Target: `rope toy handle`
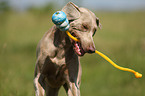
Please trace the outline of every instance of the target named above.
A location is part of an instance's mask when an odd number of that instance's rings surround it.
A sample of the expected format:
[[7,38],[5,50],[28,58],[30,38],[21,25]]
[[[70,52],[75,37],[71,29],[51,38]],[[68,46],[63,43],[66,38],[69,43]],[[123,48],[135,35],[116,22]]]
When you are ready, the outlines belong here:
[[[66,15],[63,11],[58,11],[54,13],[52,17],[52,22],[57,25],[55,26],[60,29],[62,31],[66,31],[66,33],[69,37],[75,41],[80,42],[80,40],[79,40],[70,34],[69,31],[66,30],[68,30],[70,26],[69,27],[69,22]],[[126,71],[134,73],[135,77],[137,78],[141,78],[142,76],[143,75],[131,69],[122,67],[114,63],[112,60],[102,53],[96,50],[95,49],[95,53],[96,53],[102,57],[106,60],[116,68],[120,70]]]

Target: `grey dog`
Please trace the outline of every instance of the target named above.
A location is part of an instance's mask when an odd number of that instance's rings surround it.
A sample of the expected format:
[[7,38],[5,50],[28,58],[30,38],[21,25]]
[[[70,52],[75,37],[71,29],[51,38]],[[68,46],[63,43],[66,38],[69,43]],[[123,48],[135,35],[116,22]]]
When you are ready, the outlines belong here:
[[79,59],[79,57],[84,55],[86,53],[94,53],[95,51],[95,46],[93,40],[93,36],[97,30],[97,26],[100,27],[101,25],[98,18],[96,17],[94,13],[89,10],[85,8],[80,8],[70,1],[68,4],[63,7],[62,11],[65,12],[70,23],[70,25],[69,32],[74,36],[80,40],[80,42],[77,42],[68,37],[66,33],[58,29],[55,25],[47,32],[45,34],[39,43],[37,47],[37,59],[35,68],[35,72],[34,77],[35,75],[34,82],[36,96],[45,96],[43,95],[50,96],[58,96],[58,92],[61,86],[63,85],[64,89],[65,89],[68,96],[80,96],[80,91],[81,73],[81,67]]

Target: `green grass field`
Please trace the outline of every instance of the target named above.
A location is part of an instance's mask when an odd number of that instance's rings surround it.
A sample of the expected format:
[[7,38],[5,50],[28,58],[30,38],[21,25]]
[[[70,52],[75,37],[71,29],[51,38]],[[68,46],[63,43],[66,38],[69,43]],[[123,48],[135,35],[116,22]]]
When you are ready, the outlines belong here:
[[[81,62],[83,70],[82,80],[81,87],[81,95],[84,96],[145,96],[145,76],[144,78],[145,72],[145,11],[143,12],[96,12],[97,17],[99,17],[103,26],[101,30],[99,30],[94,37],[94,41],[96,46],[96,49],[102,52],[108,56],[114,61],[118,64],[122,66],[131,68],[143,74],[143,77],[137,80],[132,73],[126,72],[121,71],[115,68],[106,61],[96,54],[87,54],[81,58]],[[10,12],[8,13],[0,14],[0,96],[34,96],[33,78],[34,70],[36,59],[36,48],[37,44],[45,32],[52,26],[51,17],[52,13],[38,13],[32,12],[20,13]],[[65,92],[62,87],[59,96],[66,96]]]

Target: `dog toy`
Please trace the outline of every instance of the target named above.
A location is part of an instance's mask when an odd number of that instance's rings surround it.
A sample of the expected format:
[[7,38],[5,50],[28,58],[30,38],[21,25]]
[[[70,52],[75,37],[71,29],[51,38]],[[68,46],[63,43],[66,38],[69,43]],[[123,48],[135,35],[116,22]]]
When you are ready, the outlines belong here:
[[[66,33],[69,37],[75,41],[80,42],[80,40],[71,35],[69,31],[68,32],[69,27],[69,23],[67,17],[65,13],[61,11],[58,11],[54,13],[52,17],[52,20],[55,25],[56,23],[57,28],[58,28],[62,31],[66,31]],[[95,53],[96,53],[102,57],[106,60],[116,68],[120,69],[121,70],[130,72],[134,73],[135,77],[137,78],[141,78],[142,76],[143,75],[131,69],[122,67],[114,63],[112,60],[102,53],[96,50],[95,49]]]
[[52,17],[52,20],[55,25],[56,23],[56,27],[60,29],[61,31],[65,31],[69,29],[69,22],[66,15],[63,11],[58,11],[54,13]]

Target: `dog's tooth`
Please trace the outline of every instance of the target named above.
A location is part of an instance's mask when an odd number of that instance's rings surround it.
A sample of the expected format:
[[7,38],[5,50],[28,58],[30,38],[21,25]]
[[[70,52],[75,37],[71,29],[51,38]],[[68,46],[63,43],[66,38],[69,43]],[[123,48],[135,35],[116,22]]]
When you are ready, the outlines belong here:
[[81,54],[80,50],[78,53],[81,55]]
[[76,42],[74,43],[76,52],[80,55],[83,53],[81,53],[80,44]]
[[76,42],[77,48],[79,48],[78,44]]
[[80,48],[78,50],[80,53]]

